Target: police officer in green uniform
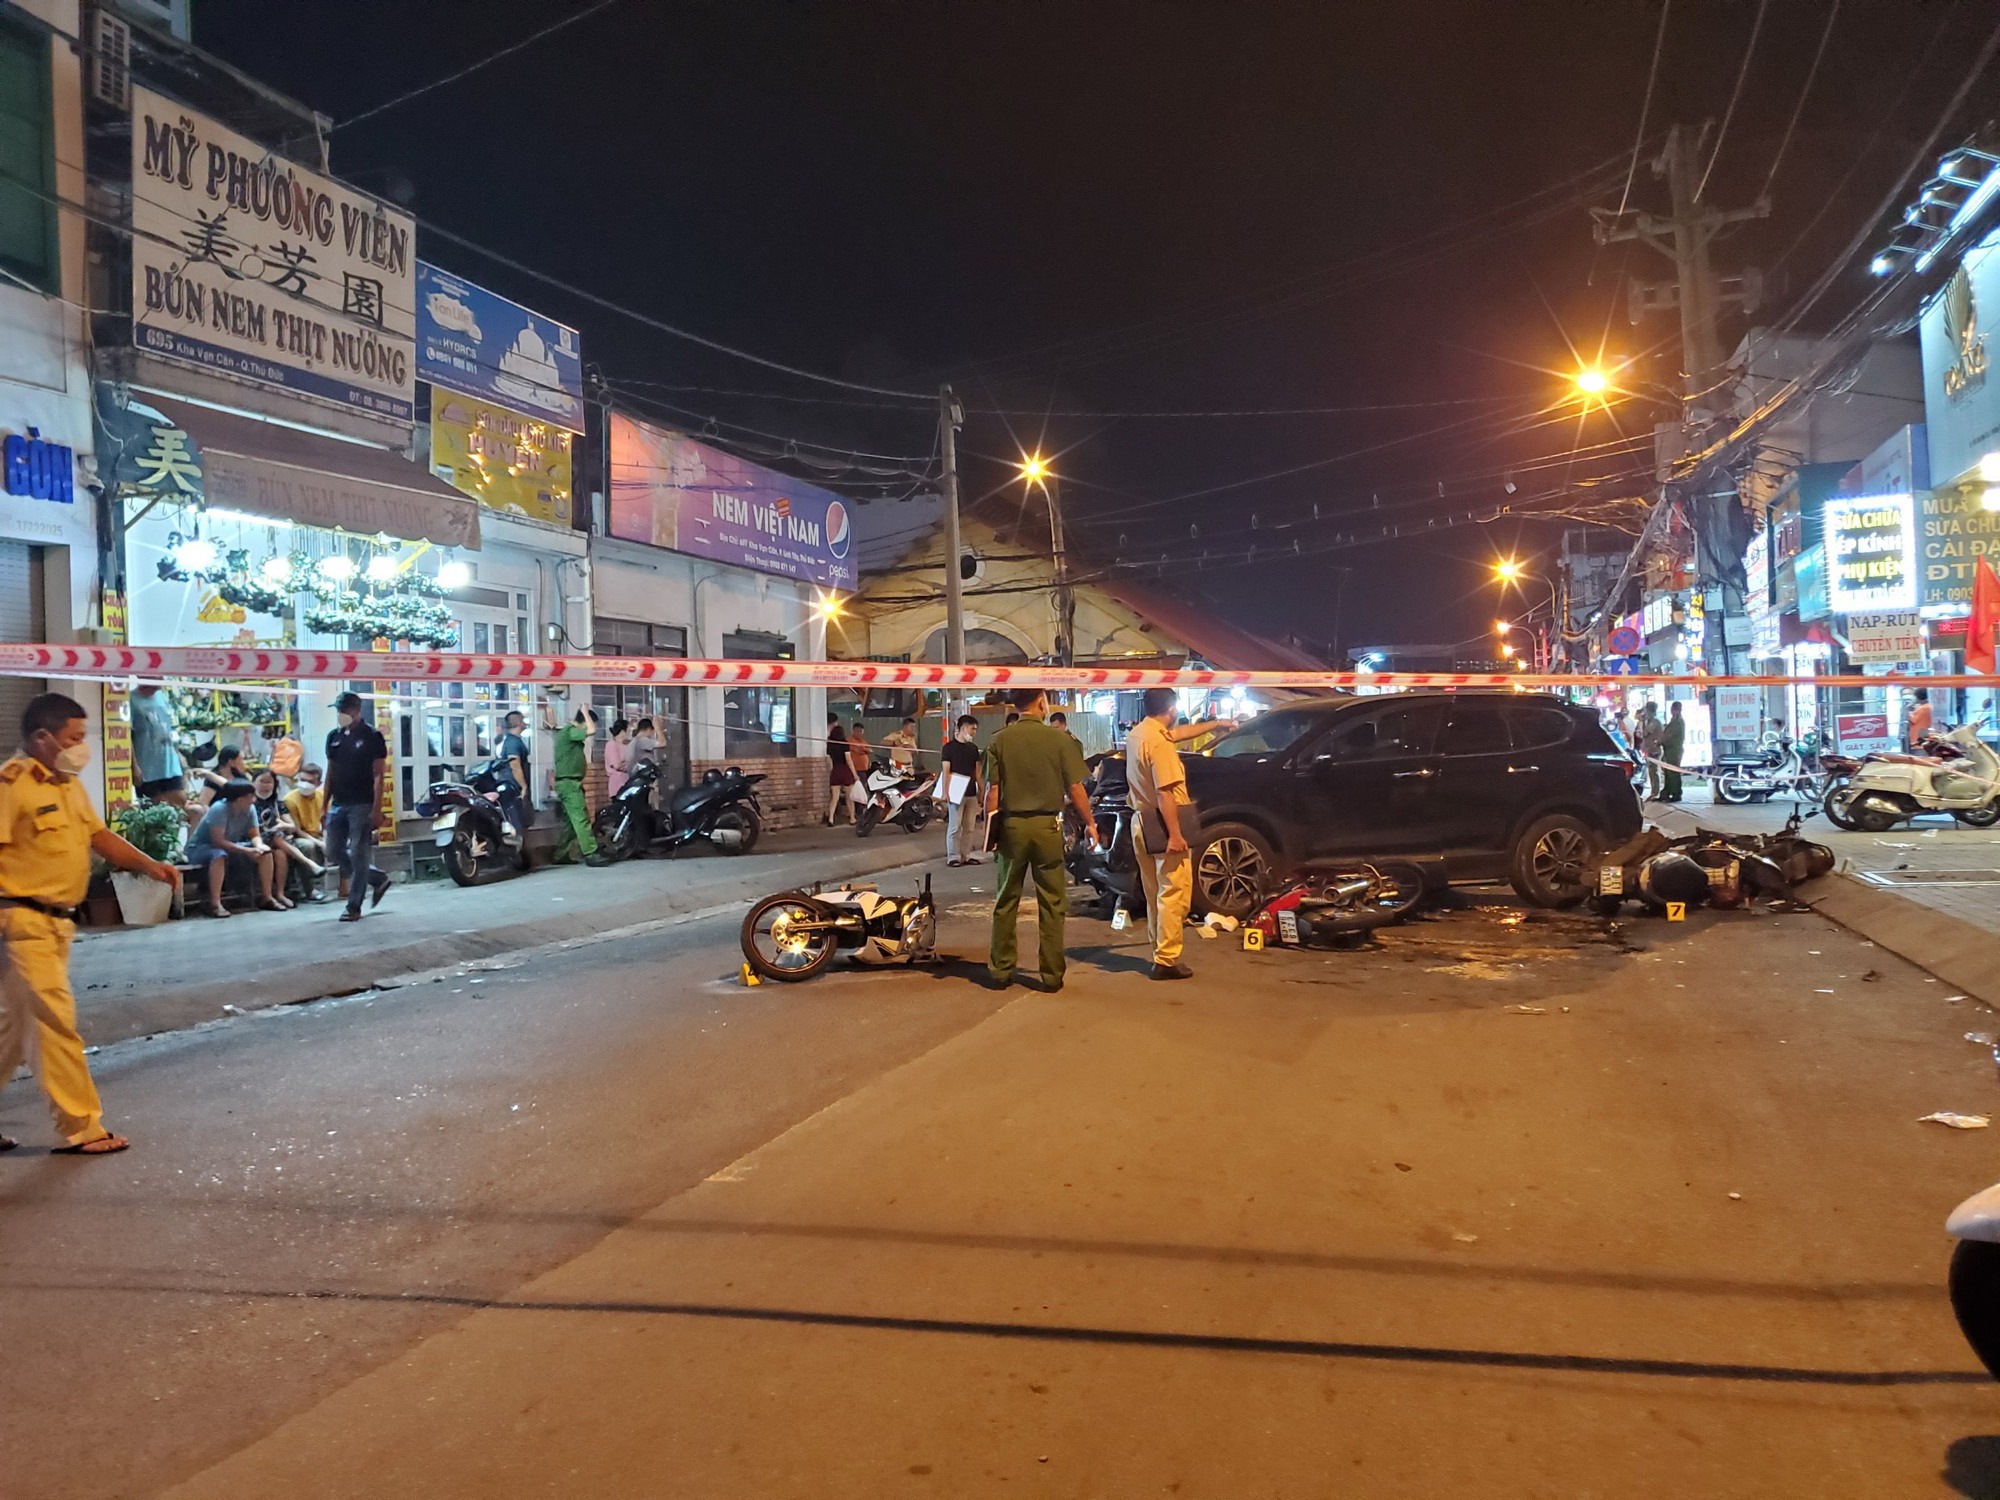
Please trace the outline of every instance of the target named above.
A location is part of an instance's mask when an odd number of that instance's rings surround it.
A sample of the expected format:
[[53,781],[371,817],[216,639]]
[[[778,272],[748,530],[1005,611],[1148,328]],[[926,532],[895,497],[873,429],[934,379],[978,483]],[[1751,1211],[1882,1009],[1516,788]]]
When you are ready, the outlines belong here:
[[984,760],[990,840],[998,853],[998,879],[988,971],[996,986],[1011,983],[1017,960],[1017,918],[1023,881],[1032,871],[1039,910],[1039,963],[1043,991],[1054,993],[1063,987],[1065,964],[1066,884],[1061,818],[1065,797],[1076,810],[1092,846],[1096,842],[1095,823],[1084,788],[1085,764],[1076,738],[1046,723],[1047,695],[1043,689],[1022,689],[1009,695],[1023,717],[1001,730],[989,744]]

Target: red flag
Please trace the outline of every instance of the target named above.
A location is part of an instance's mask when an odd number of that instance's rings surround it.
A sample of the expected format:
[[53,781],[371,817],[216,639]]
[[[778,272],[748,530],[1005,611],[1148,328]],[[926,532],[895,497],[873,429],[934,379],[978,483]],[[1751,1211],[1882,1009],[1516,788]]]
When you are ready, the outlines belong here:
[[1987,674],[1996,673],[1996,639],[2000,634],[2000,581],[1987,557],[1983,554],[1977,559],[1971,612],[1967,627],[1965,654],[1968,669]]

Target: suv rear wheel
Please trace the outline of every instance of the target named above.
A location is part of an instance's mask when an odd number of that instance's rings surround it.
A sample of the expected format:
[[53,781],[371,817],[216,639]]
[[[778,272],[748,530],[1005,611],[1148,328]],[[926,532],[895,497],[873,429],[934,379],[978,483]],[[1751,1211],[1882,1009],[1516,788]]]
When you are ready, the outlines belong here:
[[1253,913],[1270,894],[1277,873],[1277,859],[1268,841],[1252,827],[1236,823],[1223,823],[1204,830],[1194,857],[1193,904],[1199,911],[1217,913],[1243,919]]
[[1510,860],[1510,881],[1519,898],[1536,907],[1555,908],[1575,905],[1592,892],[1602,840],[1587,823],[1569,814],[1550,814],[1531,823],[1517,839]]

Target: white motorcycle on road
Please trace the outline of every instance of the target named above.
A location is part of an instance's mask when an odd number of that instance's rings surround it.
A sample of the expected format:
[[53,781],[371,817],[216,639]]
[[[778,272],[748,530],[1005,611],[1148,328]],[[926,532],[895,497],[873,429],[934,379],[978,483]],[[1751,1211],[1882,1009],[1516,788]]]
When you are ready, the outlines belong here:
[[1978,736],[1979,725],[1967,723],[1943,738],[1962,752],[1962,758],[1947,761],[1915,756],[1891,756],[1868,759],[1846,782],[1838,782],[1827,792],[1823,809],[1835,826],[1863,832],[1882,832],[1907,819],[1926,813],[1948,813],[1968,827],[1987,828],[2000,821],[2000,756]]
[[867,838],[880,823],[898,824],[911,834],[919,832],[937,816],[938,810],[934,795],[937,779],[935,774],[919,771],[905,771],[886,763],[877,763],[864,773],[860,783],[861,805],[856,808],[855,825],[857,836]]

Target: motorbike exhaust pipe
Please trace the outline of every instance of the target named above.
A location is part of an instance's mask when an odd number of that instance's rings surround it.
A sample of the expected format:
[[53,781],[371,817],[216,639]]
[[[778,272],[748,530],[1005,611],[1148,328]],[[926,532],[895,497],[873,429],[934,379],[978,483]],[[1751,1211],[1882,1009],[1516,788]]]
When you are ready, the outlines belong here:
[[708,836],[712,844],[723,850],[733,850],[741,847],[745,841],[742,829],[731,827],[714,829]]

